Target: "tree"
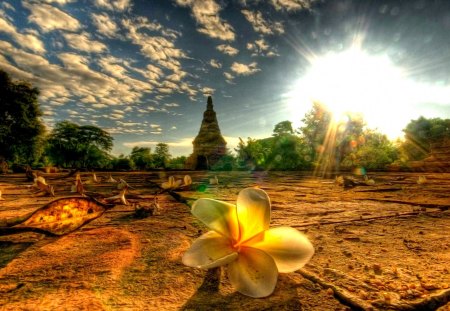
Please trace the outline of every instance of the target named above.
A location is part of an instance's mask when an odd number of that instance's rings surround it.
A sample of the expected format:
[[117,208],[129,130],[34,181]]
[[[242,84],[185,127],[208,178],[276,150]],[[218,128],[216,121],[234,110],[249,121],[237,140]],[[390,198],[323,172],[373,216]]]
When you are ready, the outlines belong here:
[[407,156],[409,160],[421,160],[427,156],[431,149],[431,145],[441,143],[446,139],[450,139],[450,119],[433,118],[429,119],[421,117],[416,120],[411,120],[404,130],[405,134],[405,141],[401,146],[402,152]]
[[40,118],[42,114],[38,104],[38,100],[39,90],[26,82],[20,81],[12,81],[9,75],[0,69],[0,157],[6,160],[24,164],[31,164],[39,158],[42,151],[42,143],[45,130],[44,126]]
[[272,135],[273,137],[261,140],[262,146],[266,145],[270,151],[267,155],[266,160],[266,168],[272,170],[298,170],[306,168],[307,164],[305,160],[305,145],[301,138],[295,135],[290,121],[284,121],[277,124],[274,129]]
[[350,146],[353,150],[346,156],[342,162],[342,165],[348,168],[362,167],[363,168],[373,170],[381,170],[386,168],[390,164],[397,160],[399,156],[397,147],[387,138],[387,136],[375,130],[366,129],[358,139],[350,142]]
[[122,154],[118,156],[120,157],[114,158],[112,159],[111,164],[113,170],[127,171],[135,169],[135,165],[133,161],[129,158],[131,157],[126,157]]
[[270,147],[268,148],[263,147],[260,141],[252,138],[248,137],[246,144],[240,137],[240,142],[235,150],[237,153],[237,158],[238,166],[243,169],[248,169],[255,170],[265,169],[266,158],[270,151]]
[[169,147],[167,144],[163,143],[158,143],[156,146],[155,151],[153,157],[155,167],[160,168],[166,168],[168,164],[171,157],[171,155],[169,151]]
[[137,169],[142,170],[148,169],[153,167],[153,161],[151,151],[151,149],[146,147],[142,147],[134,146],[132,150],[130,157]]
[[174,158],[169,161],[169,167],[172,169],[184,169],[186,164],[187,158],[186,156],[179,156]]
[[102,167],[105,162],[109,157],[108,152],[112,149],[113,143],[113,139],[109,133],[97,127],[88,125],[83,126],[67,121],[63,121],[57,123],[49,136],[47,143],[46,153],[50,158],[54,164],[65,167]]
[[291,121],[284,121],[277,124],[274,128],[272,137],[256,140],[249,137],[246,144],[241,138],[236,150],[238,166],[242,168],[261,170],[296,170],[309,168],[308,157],[306,157],[305,144],[298,136],[294,135]]
[[307,113],[302,121],[303,125],[299,130],[300,136],[306,145],[305,156],[314,160],[313,164],[316,168],[320,168],[324,172],[335,171],[339,170],[340,163],[352,150],[350,147],[350,143],[355,140],[361,135],[364,125],[364,119],[359,115],[350,113],[345,115],[340,119],[336,119],[330,111],[324,106],[319,103],[314,103],[311,111]]
[[273,136],[278,136],[288,134],[294,134],[294,132],[292,126],[292,122],[288,121],[282,121],[275,125],[273,132]]
[[318,102],[314,102],[311,110],[306,114],[302,120],[303,126],[298,129],[300,136],[304,142],[306,146],[307,151],[307,155],[311,162],[317,162],[320,154],[323,149],[324,142],[326,141],[327,133],[331,122],[333,118],[332,114],[325,106]]

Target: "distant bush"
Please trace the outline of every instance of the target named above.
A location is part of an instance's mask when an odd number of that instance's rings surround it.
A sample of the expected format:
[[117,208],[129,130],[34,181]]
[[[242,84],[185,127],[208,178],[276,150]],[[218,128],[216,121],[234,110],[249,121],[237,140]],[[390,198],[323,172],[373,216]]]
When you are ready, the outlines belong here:
[[126,157],[118,157],[120,158],[116,158],[111,161],[111,168],[114,170],[133,170],[135,169],[135,165],[133,161],[130,158]]
[[235,169],[236,163],[236,159],[231,155],[225,155],[220,158],[220,160],[211,167],[211,170],[216,171],[231,171]]

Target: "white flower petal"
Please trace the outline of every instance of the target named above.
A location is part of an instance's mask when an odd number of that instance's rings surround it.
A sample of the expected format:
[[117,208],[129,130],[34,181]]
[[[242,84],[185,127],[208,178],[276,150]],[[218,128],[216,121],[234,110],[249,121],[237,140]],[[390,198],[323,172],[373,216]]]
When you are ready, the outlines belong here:
[[273,291],[277,282],[278,271],[274,260],[268,255],[262,251],[257,249],[243,247],[241,250],[237,259],[228,265],[228,276],[231,283],[239,292],[245,295],[256,298],[265,297],[271,294]]
[[278,227],[276,228],[272,228],[266,231],[246,242],[245,245],[262,250],[273,258],[277,266],[279,272],[283,272],[283,273],[296,271],[305,265],[310,260],[314,253],[314,247],[305,235],[293,228],[289,227]]
[[187,186],[192,184],[192,177],[191,179],[190,175],[185,175],[184,178],[184,185]]
[[271,211],[270,204],[270,200],[266,192],[260,189],[254,188],[245,188],[238,194],[237,203],[237,215],[239,223],[240,234],[240,241],[244,241],[268,229],[270,222],[270,215]]
[[236,209],[235,205],[224,202],[211,199],[202,198],[195,201],[192,207],[191,213],[209,228],[237,242],[239,235],[239,226],[237,220]]
[[233,249],[230,244],[230,240],[213,231],[210,231],[198,238],[184,254],[182,260],[183,264],[188,266],[206,269],[217,267],[227,264],[235,260],[238,255]]

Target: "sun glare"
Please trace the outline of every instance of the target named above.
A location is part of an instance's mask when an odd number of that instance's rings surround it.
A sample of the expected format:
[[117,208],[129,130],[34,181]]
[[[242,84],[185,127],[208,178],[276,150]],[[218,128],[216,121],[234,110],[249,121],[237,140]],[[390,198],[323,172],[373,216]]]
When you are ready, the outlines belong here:
[[304,76],[296,82],[289,97],[291,113],[299,113],[306,107],[311,107],[312,102],[317,101],[328,107],[334,114],[336,119],[340,118],[343,113],[350,112],[362,114],[369,127],[377,128],[392,139],[401,136],[402,130],[412,118],[417,118],[417,111],[413,111],[419,103],[428,102],[443,102],[450,95],[449,88],[440,88],[436,86],[418,83],[407,78],[407,73],[400,68],[395,66],[386,55],[375,56],[367,54],[355,47],[344,52],[327,54],[321,57],[316,57],[311,60],[309,68]]

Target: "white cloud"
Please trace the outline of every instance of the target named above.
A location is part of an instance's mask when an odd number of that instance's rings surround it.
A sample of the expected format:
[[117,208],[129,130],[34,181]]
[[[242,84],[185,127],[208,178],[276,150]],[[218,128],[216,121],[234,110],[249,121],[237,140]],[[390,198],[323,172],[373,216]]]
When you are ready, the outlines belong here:
[[44,116],[54,116],[55,114],[55,112],[47,107],[43,113]]
[[167,80],[173,81],[176,82],[180,82],[187,74],[186,72],[179,70],[181,71],[179,71],[168,76],[167,75]]
[[[172,155],[177,156],[184,155],[186,156],[192,153],[193,149],[192,141],[192,137],[187,138],[182,138],[179,140],[171,142],[165,142],[169,147],[169,151]],[[127,142],[123,142],[123,146],[130,148],[137,146],[142,147],[149,147],[153,150],[160,141],[141,140],[143,141]]]
[[61,5],[65,5],[65,4],[74,2],[77,0],[43,0],[44,2],[49,3],[57,3]]
[[223,44],[218,46],[215,48],[225,54],[232,56],[234,56],[238,54],[239,50],[229,45],[227,45]]
[[15,12],[16,11],[14,7],[9,3],[8,2],[4,2],[1,4],[4,9],[10,10]]
[[209,63],[212,67],[217,68],[221,68],[222,66],[222,64],[218,61],[214,59],[211,59]]
[[114,113],[123,115],[125,112],[123,110],[113,109],[112,112],[114,112]]
[[100,103],[95,103],[97,104],[93,104],[92,107],[100,109],[100,108],[104,108],[108,107],[108,105]]
[[231,70],[237,74],[238,75],[251,75],[259,71],[261,70],[258,67],[257,69],[257,64],[258,63],[254,62],[248,65],[242,63],[234,62],[231,67]]
[[141,125],[141,123],[137,122],[127,122],[117,121],[115,122],[121,126],[128,127],[135,127]]
[[109,9],[109,10],[124,11],[130,8],[131,6],[131,1],[129,0],[94,0],[94,4],[99,7]]
[[176,103],[166,103],[165,106],[168,107],[179,107],[180,105]]
[[99,53],[104,51],[107,49],[106,45],[100,42],[91,39],[89,33],[84,32],[80,34],[70,33],[64,33],[63,35],[67,42],[70,47],[74,49],[86,52],[90,52]]
[[[136,79],[129,76],[127,70],[113,77],[90,68],[91,58],[72,53],[61,53],[57,55],[63,65],[52,64],[44,57],[15,48],[10,43],[0,40],[0,66],[9,72],[16,78],[25,79],[41,89],[39,100],[43,103],[49,102],[53,105],[62,105],[61,98],[66,101],[74,99],[88,107],[99,108],[132,104],[138,104],[145,93],[152,90],[151,84]],[[106,61],[99,61],[100,66],[120,66],[113,61],[121,61],[112,57],[105,57]],[[11,60],[7,60],[3,55],[7,55]],[[121,67],[111,67],[116,69]]]
[[117,36],[118,27],[116,23],[106,14],[96,14],[92,13],[91,17],[95,26],[96,26],[99,33],[111,38],[112,37]]
[[234,76],[231,74],[227,72],[225,72],[223,73],[225,77],[227,82],[231,84],[233,79],[234,79]]
[[28,20],[38,25],[42,31],[47,32],[58,29],[60,30],[75,31],[79,30],[81,26],[77,19],[74,18],[68,14],[57,8],[47,4],[41,4],[35,3],[23,2],[23,6],[31,11],[31,13],[28,17]]
[[215,91],[215,89],[208,87],[203,87],[202,89],[201,87],[201,92],[205,95],[213,95]]
[[303,9],[310,9],[311,5],[315,0],[271,0],[271,4],[276,8],[274,9],[280,10],[293,11]]
[[147,64],[146,69],[134,68],[136,67],[126,66],[130,69],[141,74],[141,75],[149,80],[149,83],[151,83],[159,87],[160,85],[161,84],[157,81],[163,76],[163,71],[158,67],[151,64]]
[[112,114],[107,115],[107,119],[109,116],[109,119],[115,120],[119,120],[124,118],[125,117],[121,114],[116,113],[112,113]]
[[270,47],[268,43],[266,42],[264,38],[262,38],[258,40],[253,41],[255,42],[253,43],[247,43],[247,49],[253,52],[251,56],[263,56],[270,57],[279,56],[276,49],[274,47]]
[[261,12],[257,11],[253,12],[248,10],[241,10],[246,19],[250,22],[252,26],[255,31],[260,33],[269,35],[274,34],[280,34],[284,33],[284,28],[282,23],[280,22],[272,22],[266,21],[263,17]]
[[0,10],[0,33],[2,32],[6,33],[12,37],[15,42],[24,48],[40,54],[45,53],[45,49],[44,44],[40,39],[34,32],[30,31],[27,33],[19,33],[15,27],[8,19],[6,15],[2,15]]
[[220,5],[213,0],[176,0],[178,5],[186,7],[190,7],[193,16],[196,21],[199,25],[198,32],[205,34],[212,38],[216,38],[222,40],[232,41],[235,39],[235,35],[233,27],[229,24],[220,18],[219,13],[221,9]]
[[100,59],[99,59],[98,63],[103,70],[110,75],[120,79],[124,79],[126,77],[127,69],[122,66],[118,64],[121,60],[111,56],[107,56]]
[[[173,36],[166,37],[162,36],[151,36],[147,34],[147,32],[141,30],[149,29],[155,31],[163,32],[164,28],[159,24],[149,22],[146,18],[141,17],[135,20],[126,19],[122,21],[123,26],[128,30],[128,36],[134,44],[139,45],[143,55],[161,66],[178,73],[181,69],[181,65],[178,59],[187,57],[184,51],[175,47]],[[165,31],[167,32],[174,33],[166,29]]]

